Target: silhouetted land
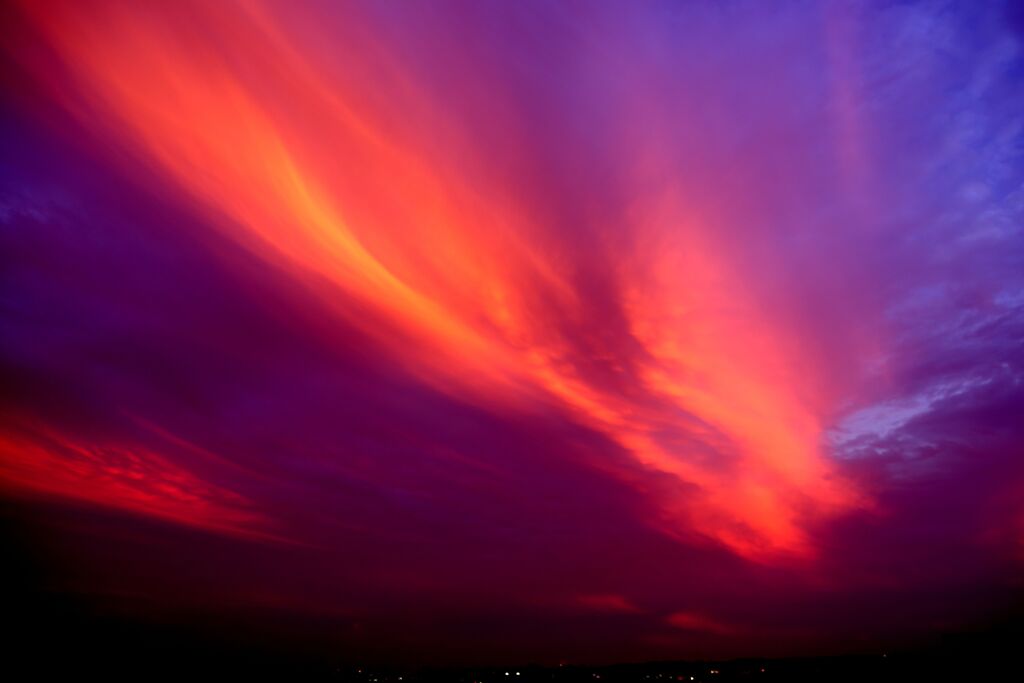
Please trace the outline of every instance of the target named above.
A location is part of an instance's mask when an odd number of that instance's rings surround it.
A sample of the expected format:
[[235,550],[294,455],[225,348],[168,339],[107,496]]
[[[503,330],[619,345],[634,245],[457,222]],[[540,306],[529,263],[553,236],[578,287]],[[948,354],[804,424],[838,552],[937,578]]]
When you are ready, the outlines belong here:
[[5,635],[0,653],[3,680],[77,680],[99,676],[98,680],[223,680],[342,681],[349,683],[528,683],[532,682],[593,683],[687,683],[726,683],[730,681],[796,682],[899,681],[1023,681],[1024,628],[1016,617],[972,632],[938,637],[918,649],[827,657],[643,663],[597,666],[576,663],[548,666],[517,662],[487,667],[419,667],[403,663],[390,663],[378,652],[362,663],[360,653],[338,652],[330,633],[323,625],[281,618],[268,627],[266,615],[247,624],[244,620],[210,617],[174,622],[158,622],[143,613],[98,611],[96,598],[88,599],[47,588],[47,570],[34,559],[26,534],[0,522],[0,539],[11,552],[5,559],[6,574],[2,592],[2,625]]

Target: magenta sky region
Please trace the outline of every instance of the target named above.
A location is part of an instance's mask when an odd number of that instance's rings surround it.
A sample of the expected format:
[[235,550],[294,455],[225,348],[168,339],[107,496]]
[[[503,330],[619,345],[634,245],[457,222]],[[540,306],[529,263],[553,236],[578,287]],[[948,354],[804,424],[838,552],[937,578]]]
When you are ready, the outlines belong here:
[[573,2],[58,2],[14,2],[3,9],[0,210],[0,493],[62,560],[50,559],[45,588],[160,622],[205,612],[292,615],[323,625],[340,648],[399,652],[423,660],[627,660],[826,652],[908,642],[990,621],[1019,600],[1024,546],[1024,87],[1024,17],[1011,3],[937,2]]

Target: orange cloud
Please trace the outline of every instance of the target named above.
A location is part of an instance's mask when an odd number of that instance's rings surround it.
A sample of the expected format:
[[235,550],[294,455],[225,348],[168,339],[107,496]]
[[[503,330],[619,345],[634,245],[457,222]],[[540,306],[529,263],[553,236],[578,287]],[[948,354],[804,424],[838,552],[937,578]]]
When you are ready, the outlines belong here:
[[[814,554],[807,523],[864,504],[855,490],[839,478],[819,449],[821,407],[801,380],[801,345],[758,309],[757,301],[712,235],[714,229],[663,197],[639,192],[629,228],[638,236],[633,247],[609,257],[617,265],[603,275],[621,307],[631,343],[584,350],[574,340],[594,313],[574,279],[573,252],[552,235],[542,219],[457,163],[460,152],[471,145],[438,122],[438,105],[410,86],[399,65],[342,45],[349,59],[385,63],[379,93],[298,49],[298,38],[277,25],[259,2],[238,6],[185,2],[153,7],[121,2],[25,4],[25,12],[75,86],[53,83],[53,94],[89,128],[109,137],[197,201],[226,235],[302,280],[346,319],[371,335],[396,363],[426,383],[470,402],[501,402],[525,410],[553,404],[618,445],[633,464],[677,483],[651,496],[652,523],[673,536],[711,539],[751,559]],[[589,464],[636,485],[617,463],[595,457]],[[617,383],[597,379],[584,369],[595,362],[616,369]],[[144,505],[128,488],[113,496],[124,504]],[[112,492],[124,484],[102,467]],[[375,105],[382,92],[394,96],[390,105]],[[716,458],[703,453],[710,443],[722,450]]]
[[11,492],[60,497],[118,509],[219,533],[250,538],[270,538],[269,521],[244,497],[200,478],[151,450],[123,444],[98,444],[77,440],[46,429],[28,433],[11,431],[0,433],[0,486]]

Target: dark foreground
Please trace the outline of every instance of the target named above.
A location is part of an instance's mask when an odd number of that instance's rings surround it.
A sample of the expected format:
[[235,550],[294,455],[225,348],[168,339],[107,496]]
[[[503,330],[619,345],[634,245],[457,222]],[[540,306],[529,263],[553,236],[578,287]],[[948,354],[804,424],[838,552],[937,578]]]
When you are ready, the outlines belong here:
[[209,639],[186,636],[181,629],[75,618],[41,623],[37,620],[6,625],[21,629],[6,639],[4,666],[17,674],[8,680],[48,680],[69,679],[126,680],[335,681],[355,683],[525,683],[529,682],[600,683],[628,682],[647,683],[725,683],[731,681],[787,682],[988,681],[1024,681],[1024,667],[1019,656],[1020,629],[1006,629],[958,636],[912,651],[822,657],[737,659],[725,661],[674,661],[608,665],[564,664],[556,665],[516,664],[482,667],[391,665],[358,663],[359,653],[331,654],[321,647],[303,648],[301,643],[248,643],[228,638]]
[[[1019,605],[1009,606],[1004,616],[972,631],[936,636],[916,645],[841,656],[629,663],[597,666],[580,662],[540,665],[475,651],[454,642],[446,653],[423,647],[414,654],[416,643],[396,643],[392,653],[386,642],[373,651],[348,645],[330,625],[297,621],[285,614],[256,613],[231,616],[214,611],[182,613],[176,618],[155,619],[147,602],[121,598],[118,609],[108,608],[116,602],[109,595],[86,600],[49,586],[51,573],[33,557],[39,549],[0,522],[0,548],[11,551],[4,559],[5,578],[0,584],[0,680],[207,681],[336,681],[354,683],[528,683],[532,682],[597,683],[726,683],[730,681],[786,682],[989,681],[1024,681],[1024,632]],[[498,661],[493,666],[422,666],[431,657],[436,661]]]

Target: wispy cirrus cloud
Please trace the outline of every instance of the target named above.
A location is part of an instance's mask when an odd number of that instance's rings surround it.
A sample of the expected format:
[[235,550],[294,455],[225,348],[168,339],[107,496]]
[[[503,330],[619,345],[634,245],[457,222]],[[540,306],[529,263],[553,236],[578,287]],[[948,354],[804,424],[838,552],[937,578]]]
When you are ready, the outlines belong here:
[[[426,648],[483,620],[516,633],[491,647],[554,648],[655,658],[732,642],[736,653],[777,633],[810,650],[882,622],[894,638],[981,619],[1012,593],[1019,560],[1024,309],[1021,33],[1010,3],[798,4],[768,10],[757,4],[596,4],[571,8],[540,3],[353,5],[99,3],[24,3],[4,9],[3,167],[0,171],[0,477],[8,497],[63,500],[119,512],[125,524],[155,521],[247,542],[222,551],[195,592],[342,616],[382,643],[403,623]],[[123,554],[159,558],[157,533]],[[147,586],[184,579],[151,567]]]

